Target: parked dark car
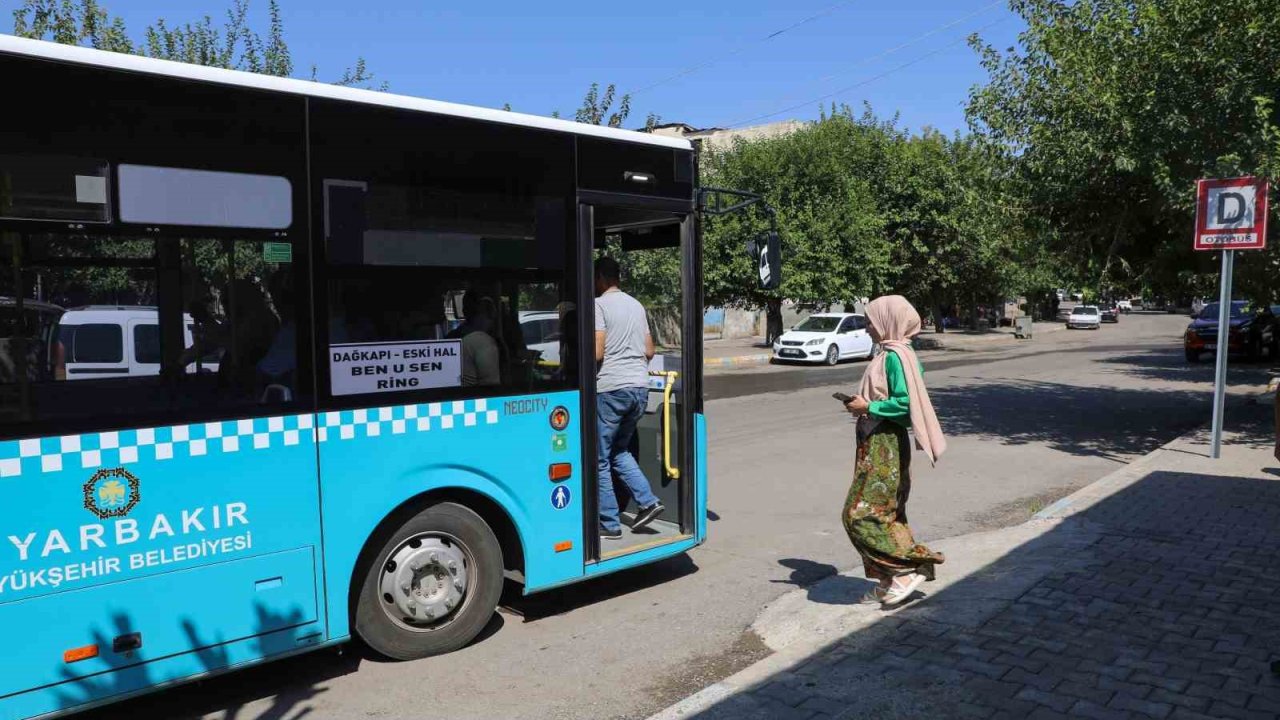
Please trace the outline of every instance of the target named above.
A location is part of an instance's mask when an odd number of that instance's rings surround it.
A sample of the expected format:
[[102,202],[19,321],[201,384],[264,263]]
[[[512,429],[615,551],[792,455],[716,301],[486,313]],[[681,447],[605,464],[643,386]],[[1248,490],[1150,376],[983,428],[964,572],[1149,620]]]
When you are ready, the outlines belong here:
[[[1243,354],[1252,359],[1260,358],[1265,350],[1274,359],[1280,356],[1280,335],[1276,310],[1280,310],[1280,306],[1255,305],[1247,301],[1238,301],[1231,302],[1228,352],[1235,354]],[[1219,303],[1215,302],[1205,305],[1199,314],[1195,315],[1184,336],[1184,348],[1187,361],[1197,363],[1203,353],[1216,351],[1218,339]]]
[[1107,323],[1118,323],[1120,314],[1119,308],[1115,303],[1109,302],[1104,302],[1099,304],[1099,308],[1102,322]]

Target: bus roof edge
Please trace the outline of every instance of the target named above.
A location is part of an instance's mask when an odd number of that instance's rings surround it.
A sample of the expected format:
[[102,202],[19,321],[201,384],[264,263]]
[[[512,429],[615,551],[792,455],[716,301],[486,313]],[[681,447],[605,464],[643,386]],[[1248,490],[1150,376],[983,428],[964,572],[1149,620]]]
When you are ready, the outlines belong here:
[[621,129],[598,126],[566,120],[361,89],[291,78],[285,78],[131,55],[0,34],[0,54],[10,54],[175,78],[359,103],[369,105],[418,111],[608,139],[691,151],[692,145],[688,140]]

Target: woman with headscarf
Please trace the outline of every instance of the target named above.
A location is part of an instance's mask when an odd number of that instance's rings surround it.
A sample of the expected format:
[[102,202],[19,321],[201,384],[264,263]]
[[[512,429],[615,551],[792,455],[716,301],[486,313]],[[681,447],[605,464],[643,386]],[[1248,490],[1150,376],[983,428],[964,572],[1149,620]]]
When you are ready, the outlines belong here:
[[854,478],[843,512],[843,523],[849,537],[863,559],[866,576],[879,584],[865,599],[893,606],[909,598],[924,581],[934,579],[934,565],[942,563],[945,557],[916,542],[907,523],[906,506],[910,490],[910,430],[914,431],[916,444],[933,464],[947,447],[924,382],[919,362],[910,340],[921,331],[921,317],[906,299],[900,296],[885,296],[868,303],[865,312],[873,340],[881,345],[882,352],[869,364],[857,395],[846,406],[857,419],[857,451]]

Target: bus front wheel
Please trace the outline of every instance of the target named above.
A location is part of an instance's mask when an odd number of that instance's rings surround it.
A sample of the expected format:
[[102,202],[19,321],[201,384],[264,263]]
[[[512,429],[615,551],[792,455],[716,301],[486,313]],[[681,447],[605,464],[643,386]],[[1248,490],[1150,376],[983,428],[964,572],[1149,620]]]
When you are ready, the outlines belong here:
[[366,568],[355,611],[355,631],[374,650],[392,659],[408,660],[446,653],[464,647],[486,627],[496,609],[503,585],[502,551],[498,539],[485,521],[468,507],[453,503],[441,503],[422,510],[394,530]]

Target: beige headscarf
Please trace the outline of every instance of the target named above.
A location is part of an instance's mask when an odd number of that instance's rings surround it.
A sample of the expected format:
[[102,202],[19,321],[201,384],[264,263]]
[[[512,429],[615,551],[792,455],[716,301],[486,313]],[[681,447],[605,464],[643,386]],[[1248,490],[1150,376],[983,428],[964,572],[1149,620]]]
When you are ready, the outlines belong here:
[[911,339],[921,332],[921,318],[911,304],[900,295],[879,297],[868,304],[865,311],[868,321],[880,337],[883,352],[871,362],[865,373],[859,393],[869,401],[888,399],[888,381],[885,363],[889,352],[896,354],[900,360],[907,382],[909,397],[911,423],[918,446],[934,464],[945,452],[947,444],[925,386],[918,359],[911,345]]

